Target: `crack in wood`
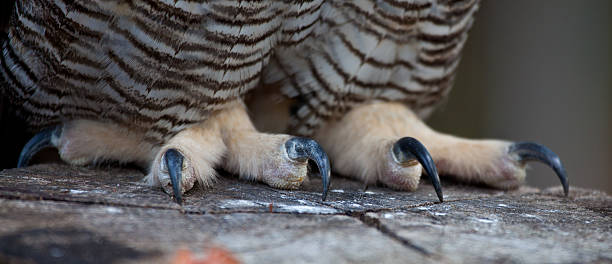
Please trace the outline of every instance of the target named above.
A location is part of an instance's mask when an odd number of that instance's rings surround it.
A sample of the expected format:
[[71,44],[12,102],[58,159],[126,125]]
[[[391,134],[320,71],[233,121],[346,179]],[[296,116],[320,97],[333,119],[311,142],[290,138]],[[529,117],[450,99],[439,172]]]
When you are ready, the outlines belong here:
[[427,257],[434,257],[435,254],[420,246],[408,239],[402,237],[393,232],[393,231],[380,222],[378,218],[367,216],[367,213],[355,213],[350,216],[358,219],[367,226],[372,227],[376,229],[381,233],[386,236],[400,243],[406,247],[416,251],[421,254]]

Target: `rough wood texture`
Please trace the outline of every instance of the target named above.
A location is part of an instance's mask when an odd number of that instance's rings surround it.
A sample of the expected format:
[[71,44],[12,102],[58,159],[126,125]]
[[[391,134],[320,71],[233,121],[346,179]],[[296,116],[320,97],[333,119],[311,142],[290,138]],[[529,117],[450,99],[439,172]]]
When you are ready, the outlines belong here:
[[573,188],[569,198],[562,197],[560,187],[542,191],[526,187],[513,192],[505,192],[444,182],[445,203],[438,204],[430,184],[424,184],[414,193],[396,192],[388,189],[373,187],[363,193],[362,184],[337,177],[333,179],[331,191],[326,202],[320,202],[320,179],[314,178],[301,191],[288,191],[273,189],[261,184],[239,181],[230,176],[221,178],[214,188],[205,190],[197,189],[188,193],[184,206],[178,206],[163,192],[137,183],[144,176],[135,170],[77,168],[61,165],[41,165],[22,169],[3,170],[0,174],[0,262],[49,263],[163,263],[173,260],[178,249],[188,249],[197,256],[203,256],[211,248],[225,248],[245,263],[402,263],[410,262],[447,263],[497,262],[502,263],[565,263],[612,262],[612,198],[602,192]]

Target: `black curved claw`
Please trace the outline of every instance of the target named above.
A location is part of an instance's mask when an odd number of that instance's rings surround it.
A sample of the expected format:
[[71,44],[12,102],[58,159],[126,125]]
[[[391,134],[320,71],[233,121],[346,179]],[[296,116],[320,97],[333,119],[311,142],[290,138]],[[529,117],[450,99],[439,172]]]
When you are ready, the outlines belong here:
[[54,147],[52,142],[52,138],[56,137],[57,138],[61,132],[60,126],[55,126],[53,127],[44,129],[29,140],[23,148],[20,154],[17,167],[20,168],[24,167],[28,165],[31,158],[37,153],[41,150],[48,147]]
[[529,161],[539,161],[546,164],[551,167],[555,171],[561,182],[563,186],[565,196],[568,196],[569,188],[568,177],[559,157],[552,151],[546,147],[540,144],[531,142],[519,142],[511,145],[509,149],[509,154],[517,154],[519,158],[519,162],[523,164]]
[[321,147],[317,142],[311,139],[298,137],[295,137],[288,140],[285,144],[286,150],[289,157],[294,160],[299,160],[304,161],[308,159],[313,160],[316,164],[318,168],[322,178],[323,183],[323,187],[322,200],[324,201],[326,198],[330,181],[330,167],[329,160],[326,154]]
[[443,202],[443,195],[437,170],[435,164],[432,159],[431,156],[427,150],[424,145],[414,138],[410,137],[405,137],[400,139],[393,145],[392,149],[392,153],[397,162],[402,163],[412,160],[416,159],[423,167],[429,176],[440,202]]
[[180,186],[181,182],[181,173],[183,165],[183,161],[184,157],[180,152],[175,149],[168,149],[164,155],[165,162],[167,167],[173,189],[174,196],[178,204],[182,204],[182,195]]

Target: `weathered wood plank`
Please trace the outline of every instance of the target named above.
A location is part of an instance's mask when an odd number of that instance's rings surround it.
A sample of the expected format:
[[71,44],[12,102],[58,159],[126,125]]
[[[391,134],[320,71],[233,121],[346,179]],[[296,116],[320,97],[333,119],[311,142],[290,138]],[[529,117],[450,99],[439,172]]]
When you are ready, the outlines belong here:
[[239,259],[247,263],[368,263],[443,262],[454,263],[477,262],[516,262],[535,263],[612,262],[612,197],[600,192],[573,188],[569,198],[562,197],[560,187],[541,192],[537,189],[524,187],[512,193],[444,182],[445,203],[437,203],[432,186],[424,182],[416,192],[409,193],[374,187],[365,192],[361,183],[334,177],[327,201],[320,201],[320,179],[314,178],[299,191],[277,190],[262,184],[240,181],[231,176],[221,177],[214,187],[204,190],[199,188],[188,193],[182,208],[159,189],[139,184],[143,175],[140,171],[114,168],[102,169],[77,168],[64,165],[40,165],[22,169],[0,171],[0,261],[32,261],[36,263],[94,263],[169,262],[181,247],[200,254],[213,247],[227,248]]

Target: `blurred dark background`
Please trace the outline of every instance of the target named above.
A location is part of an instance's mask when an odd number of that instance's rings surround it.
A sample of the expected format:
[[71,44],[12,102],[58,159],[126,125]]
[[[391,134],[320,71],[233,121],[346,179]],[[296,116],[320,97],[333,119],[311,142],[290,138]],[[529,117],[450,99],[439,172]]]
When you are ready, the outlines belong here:
[[[498,138],[516,141],[534,141],[547,145],[561,157],[569,174],[571,185],[600,189],[612,194],[612,1],[606,0],[577,1],[573,0],[509,0],[505,1],[483,1],[465,50],[455,86],[448,101],[440,108],[428,122],[437,130],[471,138]],[[0,168],[11,168],[15,166],[20,149],[30,136],[21,121],[7,112],[6,102],[0,96],[0,143],[1,149]],[[551,169],[539,164],[534,164],[527,178],[528,184],[539,187],[558,186],[559,182]],[[12,1],[0,1],[0,28],[6,23]]]
[[[0,81],[0,170],[6,168],[11,168],[16,166],[19,152],[21,148],[27,141],[31,135],[27,133],[25,124],[18,118],[12,115],[7,99],[3,96],[4,88]],[[14,1],[10,0],[0,0],[0,40],[6,38],[5,28],[9,22],[9,18],[13,8]]]
[[[435,128],[442,131],[470,138],[498,138],[516,141],[534,141],[547,145],[561,157],[570,177],[570,185],[600,189],[612,194],[612,1],[606,0],[577,1],[573,0],[514,0],[510,1],[483,1],[465,49],[455,85],[447,102],[427,122]],[[559,182],[553,171],[540,164],[532,164],[527,177],[528,184],[539,187],[558,186]]]

